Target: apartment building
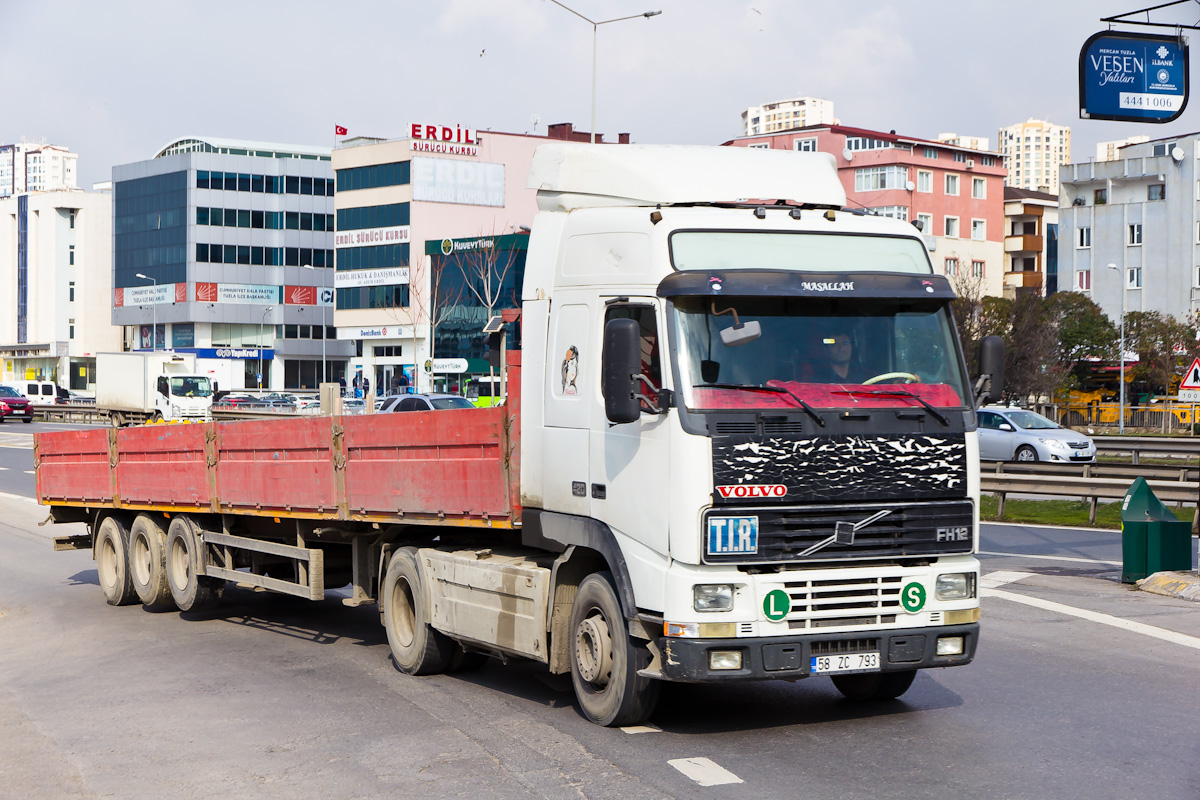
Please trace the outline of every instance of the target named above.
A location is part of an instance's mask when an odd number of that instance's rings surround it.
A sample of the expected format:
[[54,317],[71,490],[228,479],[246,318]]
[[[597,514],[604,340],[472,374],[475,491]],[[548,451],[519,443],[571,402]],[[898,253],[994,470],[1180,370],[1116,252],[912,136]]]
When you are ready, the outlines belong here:
[[77,188],[77,155],[64,146],[22,142],[14,144],[0,145],[0,198],[12,196],[25,192],[42,192]]
[[735,146],[833,153],[850,207],[917,223],[926,237],[935,271],[958,281],[978,281],[984,295],[1002,296],[1005,265],[1004,250],[1003,184],[1005,172],[999,155],[936,141],[838,125],[822,125],[784,133],[742,137],[724,143]]
[[1044,120],[1030,119],[998,130],[998,149],[1004,160],[1004,165],[1007,170],[1006,186],[1055,194],[1059,193],[1059,167],[1070,162],[1070,127],[1058,125]]
[[823,124],[837,124],[832,101],[814,97],[797,97],[747,108],[742,114],[744,135],[749,136],[777,132]]
[[1122,139],[1102,142],[1098,143],[1096,147],[1096,161],[1109,161],[1116,160],[1119,156],[1119,149],[1124,146],[1130,144],[1144,143],[1150,140],[1149,135],[1136,135]]
[[1004,295],[1011,299],[1026,293],[1047,296],[1059,290],[1058,261],[1059,201],[1057,195],[1005,186],[1004,195],[1005,236],[1004,241],[1005,258]]

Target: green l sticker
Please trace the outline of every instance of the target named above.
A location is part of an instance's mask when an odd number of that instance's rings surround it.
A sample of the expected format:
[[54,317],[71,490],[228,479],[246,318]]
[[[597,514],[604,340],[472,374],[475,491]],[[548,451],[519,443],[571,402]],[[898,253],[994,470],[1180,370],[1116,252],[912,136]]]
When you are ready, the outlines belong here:
[[913,582],[904,587],[901,594],[901,602],[904,609],[910,613],[916,613],[922,609],[926,601],[926,591],[923,585],[917,582]]
[[779,589],[769,591],[764,599],[763,608],[764,613],[768,620],[773,621],[778,621],[783,619],[790,612],[791,604],[791,598],[787,593]]

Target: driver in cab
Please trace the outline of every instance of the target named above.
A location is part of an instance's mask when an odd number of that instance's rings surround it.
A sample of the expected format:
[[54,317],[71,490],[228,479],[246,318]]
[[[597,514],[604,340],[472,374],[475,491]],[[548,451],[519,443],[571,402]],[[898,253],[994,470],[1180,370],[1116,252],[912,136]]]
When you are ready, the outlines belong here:
[[824,370],[818,372],[817,381],[824,383],[860,383],[872,376],[872,372],[865,370],[855,355],[852,339],[848,333],[836,333],[821,339],[827,358],[827,364]]

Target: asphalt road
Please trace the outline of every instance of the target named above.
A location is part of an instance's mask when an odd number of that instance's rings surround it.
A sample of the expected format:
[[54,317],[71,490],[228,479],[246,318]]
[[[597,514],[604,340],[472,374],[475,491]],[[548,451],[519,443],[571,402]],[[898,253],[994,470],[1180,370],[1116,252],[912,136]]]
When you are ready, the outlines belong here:
[[[668,686],[649,731],[598,729],[578,715],[568,683],[534,665],[491,662],[476,674],[415,678],[395,671],[375,609],[344,609],[336,598],[317,603],[237,589],[211,614],[150,613],[138,606],[111,608],[103,603],[90,553],[51,551],[47,537],[73,526],[36,527],[46,512],[28,500],[0,496],[0,790],[0,798],[293,798],[454,797],[1037,798],[1200,798],[1200,731],[1195,698],[1200,679],[1200,605],[1133,591],[1119,581],[1119,534],[987,524],[984,531],[983,633],[977,659],[968,667],[922,673],[902,700],[868,707],[846,702],[825,679],[719,687]],[[701,780],[741,781],[703,787]]]

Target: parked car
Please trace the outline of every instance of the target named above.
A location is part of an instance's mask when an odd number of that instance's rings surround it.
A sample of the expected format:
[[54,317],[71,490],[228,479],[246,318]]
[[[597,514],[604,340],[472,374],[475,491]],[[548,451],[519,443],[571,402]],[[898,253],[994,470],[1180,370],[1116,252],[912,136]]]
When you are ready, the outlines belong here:
[[456,395],[448,394],[409,394],[398,395],[388,398],[389,402],[380,407],[380,412],[398,412],[476,408],[467,398]]
[[1096,461],[1096,446],[1089,437],[1061,425],[1039,414],[1027,410],[998,406],[989,406],[978,410],[980,459],[987,460],[1035,462],[1040,461],[1064,463],[1088,463]]
[[3,422],[4,417],[8,416],[12,414],[12,409],[4,402],[0,400],[0,422]]
[[2,385],[7,386],[28,399],[33,403],[39,405],[48,405],[65,402],[69,396],[68,390],[58,386],[54,383],[49,381],[28,380],[9,381]]
[[366,402],[361,398],[345,398],[342,400],[343,414],[352,415],[365,413],[366,409]]
[[10,418],[15,419],[20,419],[29,424],[33,421],[33,406],[30,400],[10,386],[0,384],[0,399],[9,407],[11,414],[0,416],[0,421]]

